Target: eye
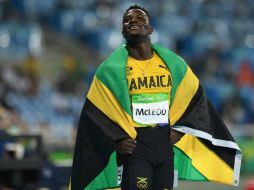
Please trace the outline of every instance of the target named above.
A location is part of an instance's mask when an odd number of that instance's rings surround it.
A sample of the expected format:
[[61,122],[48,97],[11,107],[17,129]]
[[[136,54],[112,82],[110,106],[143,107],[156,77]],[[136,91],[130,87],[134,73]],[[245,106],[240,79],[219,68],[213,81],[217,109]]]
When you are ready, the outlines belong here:
[[143,16],[139,16],[138,19],[140,21],[142,21],[148,23],[148,19],[147,18]]
[[129,20],[132,18],[128,17],[125,17],[123,21],[124,23],[129,22]]

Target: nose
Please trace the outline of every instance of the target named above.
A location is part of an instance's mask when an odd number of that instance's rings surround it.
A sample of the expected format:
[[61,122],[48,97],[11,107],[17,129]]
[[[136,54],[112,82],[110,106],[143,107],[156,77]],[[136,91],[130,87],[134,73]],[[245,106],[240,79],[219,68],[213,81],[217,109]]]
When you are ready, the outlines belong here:
[[137,19],[134,15],[130,20],[129,22],[130,24],[137,23]]

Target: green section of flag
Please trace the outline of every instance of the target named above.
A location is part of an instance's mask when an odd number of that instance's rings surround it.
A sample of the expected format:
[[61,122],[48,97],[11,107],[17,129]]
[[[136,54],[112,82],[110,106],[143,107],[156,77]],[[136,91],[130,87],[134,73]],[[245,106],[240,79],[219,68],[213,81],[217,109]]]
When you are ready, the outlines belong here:
[[101,189],[112,188],[117,187],[117,171],[116,156],[116,152],[113,152],[111,155],[109,162],[105,169],[83,190],[90,190]]
[[168,99],[168,94],[166,93],[157,93],[155,94],[141,94],[133,95],[132,98],[132,102],[135,103],[145,103],[143,104],[150,103],[155,103],[165,101],[169,100]]
[[174,166],[177,171],[178,169],[178,178],[180,179],[191,180],[204,181],[208,181],[208,179],[201,174],[197,169],[192,166],[191,159],[179,149],[176,147],[174,147]]
[[[128,52],[124,44],[114,51],[108,59],[104,61],[98,69],[97,68],[96,76],[114,95],[124,110],[131,116],[131,107],[129,98],[129,94],[127,81],[126,76],[126,72],[125,70],[128,57]],[[173,52],[169,50],[158,45],[153,44],[152,48],[160,57],[164,61],[166,65],[169,69],[172,77],[172,89],[170,103],[171,107],[177,88],[181,82],[185,75],[187,70],[187,65],[184,60],[177,55]]]
[[170,102],[170,106],[171,106],[174,100],[175,95],[178,87],[185,75],[188,67],[185,61],[180,57],[173,52],[167,49],[156,44],[153,44],[153,48],[162,59],[165,63],[169,69],[172,77],[172,89]]
[[112,92],[124,110],[130,115],[132,115],[131,112],[131,108],[130,104],[128,86],[126,76],[126,72],[125,70],[128,57],[128,53],[124,45],[122,45],[111,54],[108,59],[105,60],[96,71],[96,77]]
[[[116,156],[116,152],[113,152],[111,156],[108,164],[104,170],[83,190],[89,190],[100,189],[113,188],[118,186],[117,183],[117,173]],[[178,169],[178,178],[180,179],[184,179],[202,181],[208,181],[208,179],[203,176],[197,169],[193,167],[191,163],[191,159],[187,156],[180,150],[176,147],[174,147],[174,166],[177,171]]]

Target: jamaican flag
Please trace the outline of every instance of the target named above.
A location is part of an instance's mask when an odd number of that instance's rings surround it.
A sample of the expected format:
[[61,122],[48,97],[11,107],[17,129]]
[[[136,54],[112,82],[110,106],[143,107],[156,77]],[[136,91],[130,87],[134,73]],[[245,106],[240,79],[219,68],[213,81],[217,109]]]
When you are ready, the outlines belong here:
[[[169,50],[154,44],[152,48],[161,58],[165,63],[170,71],[172,78],[172,90],[170,100],[170,112],[169,117],[170,125],[176,130],[185,133],[182,139],[174,145],[174,150],[175,154],[174,161],[175,170],[178,170],[178,178],[186,180],[193,180],[210,181],[233,185],[238,185],[239,181],[239,175],[242,155],[241,151],[223,122],[213,108],[206,96],[199,81],[185,62],[178,56]],[[128,54],[125,45],[118,48],[97,70],[89,91],[80,117],[74,153],[72,173],[71,178],[70,189],[75,190],[91,190],[113,188],[119,187],[121,179],[118,173],[121,169],[116,163],[115,141],[127,137],[136,138],[136,133],[132,116],[131,106],[125,70]]]

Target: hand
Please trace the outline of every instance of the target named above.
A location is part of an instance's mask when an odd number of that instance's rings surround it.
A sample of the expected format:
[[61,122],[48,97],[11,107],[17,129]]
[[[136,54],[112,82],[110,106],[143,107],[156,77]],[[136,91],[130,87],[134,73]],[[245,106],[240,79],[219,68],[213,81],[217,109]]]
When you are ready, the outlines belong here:
[[132,153],[134,150],[136,146],[136,142],[137,144],[136,140],[130,138],[126,138],[121,140],[120,140],[116,142],[116,148],[117,152],[121,153],[122,154],[132,154]]
[[170,129],[170,140],[172,144],[174,144],[178,142],[184,135],[185,134],[172,129]]

